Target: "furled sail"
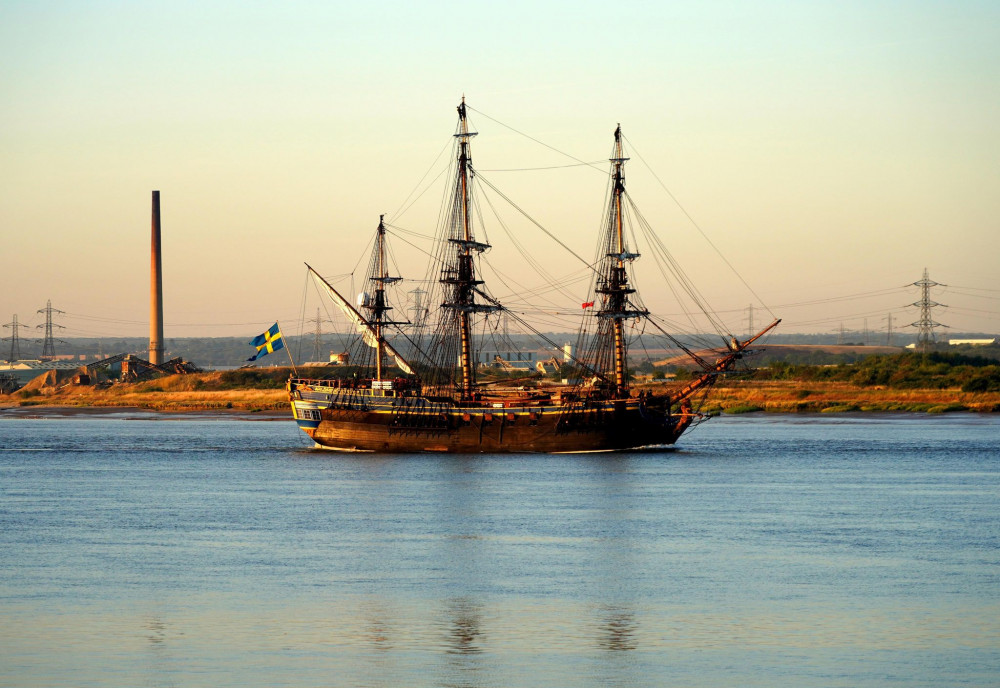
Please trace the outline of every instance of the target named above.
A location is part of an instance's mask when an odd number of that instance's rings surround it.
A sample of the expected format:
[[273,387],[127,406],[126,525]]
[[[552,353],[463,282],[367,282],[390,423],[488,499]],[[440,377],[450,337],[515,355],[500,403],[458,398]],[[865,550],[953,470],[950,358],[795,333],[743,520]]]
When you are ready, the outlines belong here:
[[[353,323],[367,345],[373,348],[378,348],[379,344],[377,334],[370,324],[342,295],[311,267],[307,264],[309,271],[318,284],[325,289],[331,299]],[[398,367],[407,374],[414,374],[412,367],[388,342],[383,340],[382,345],[384,351],[393,357]]]

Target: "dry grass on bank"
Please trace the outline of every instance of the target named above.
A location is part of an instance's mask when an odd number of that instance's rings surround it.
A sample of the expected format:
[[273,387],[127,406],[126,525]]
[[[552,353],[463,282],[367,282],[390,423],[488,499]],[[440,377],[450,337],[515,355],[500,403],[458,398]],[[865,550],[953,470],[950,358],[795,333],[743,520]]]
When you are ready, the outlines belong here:
[[881,387],[862,387],[842,382],[751,381],[718,384],[714,387],[704,411],[735,413],[755,411],[784,413],[877,412],[928,412],[933,413],[959,411],[986,412],[1000,412],[1000,392],[963,392],[960,388],[938,389],[904,389]]
[[0,398],[0,406],[130,407],[167,412],[218,410],[256,411],[288,410],[287,392],[283,389],[258,389],[252,388],[222,389],[222,372],[170,376],[133,384],[115,384],[107,387],[76,385],[67,385],[60,388],[50,387],[33,391],[19,392]]
[[[901,389],[878,387],[861,387],[845,382],[743,381],[720,383],[713,388],[703,411],[711,413],[741,413],[759,411],[782,413],[879,412],[948,412],[953,411],[1000,412],[1000,392],[970,393],[957,389]],[[166,412],[211,411],[285,411],[289,408],[285,389],[261,389],[250,385],[240,386],[220,372],[170,376],[134,384],[117,384],[105,387],[70,385],[37,389],[0,397],[0,406],[133,407]]]

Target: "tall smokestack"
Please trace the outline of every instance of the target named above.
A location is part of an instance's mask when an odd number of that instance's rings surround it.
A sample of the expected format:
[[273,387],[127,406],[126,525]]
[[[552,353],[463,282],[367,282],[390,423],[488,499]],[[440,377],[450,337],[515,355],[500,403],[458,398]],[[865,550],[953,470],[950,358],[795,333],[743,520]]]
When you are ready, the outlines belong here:
[[159,191],[155,190],[152,193],[151,257],[150,327],[149,356],[150,362],[158,365],[163,363],[163,318],[162,293],[160,204]]

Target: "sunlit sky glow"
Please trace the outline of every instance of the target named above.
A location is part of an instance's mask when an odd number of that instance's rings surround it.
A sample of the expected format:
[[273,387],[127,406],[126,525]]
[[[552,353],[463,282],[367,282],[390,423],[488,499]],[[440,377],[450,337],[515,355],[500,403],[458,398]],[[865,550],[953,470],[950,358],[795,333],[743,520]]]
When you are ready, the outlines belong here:
[[[40,325],[46,300],[65,312],[63,336],[142,336],[148,333],[150,191],[160,189],[163,209],[166,336],[252,336],[277,319],[295,323],[316,313],[313,300],[303,308],[304,260],[329,276],[347,274],[361,261],[381,212],[405,229],[432,235],[443,182],[433,187],[409,211],[397,213],[454,132],[456,106],[464,93],[473,109],[475,163],[481,170],[568,165],[574,161],[522,138],[498,121],[583,161],[606,160],[618,121],[635,151],[627,169],[630,193],[713,306],[741,332],[749,303],[785,318],[784,332],[831,332],[840,326],[878,329],[891,311],[899,324],[915,320],[916,289],[900,289],[928,268],[933,279],[952,286],[936,291],[936,319],[960,331],[1000,332],[1000,4],[993,2],[419,3],[1,2],[0,10],[0,210],[3,268],[0,272],[0,320]],[[600,223],[606,178],[588,167],[525,173],[483,172],[562,241],[590,257]],[[580,265],[544,235],[520,237],[556,276],[571,274]],[[504,273],[528,286],[538,280],[502,248],[503,229],[486,226],[497,260],[512,257]],[[424,256],[397,242],[400,268],[422,278]],[[717,246],[755,294],[721,262],[701,233]],[[669,301],[644,291],[646,304],[669,313]],[[649,175],[644,159],[670,192]]]

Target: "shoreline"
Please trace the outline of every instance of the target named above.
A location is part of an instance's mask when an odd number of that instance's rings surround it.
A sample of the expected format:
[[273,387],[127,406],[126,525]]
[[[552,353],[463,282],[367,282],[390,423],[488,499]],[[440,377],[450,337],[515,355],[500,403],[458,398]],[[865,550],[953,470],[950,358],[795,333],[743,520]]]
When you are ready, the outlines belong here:
[[[234,420],[266,422],[293,421],[290,410],[267,409],[263,410],[205,408],[158,409],[135,406],[68,406],[54,405],[8,406],[0,405],[0,420],[108,418],[116,417],[121,420]],[[709,417],[754,417],[787,416],[836,418],[857,417],[910,417],[954,415],[991,416],[998,411],[943,405],[911,409],[861,407],[855,404],[840,404],[818,410],[788,408],[783,405],[759,406],[738,405],[727,408],[712,408],[705,414]]]
[[[224,418],[248,420],[279,420],[291,418],[287,392],[282,388],[206,389],[204,377],[177,376],[150,382],[99,389],[68,385],[58,390],[39,390],[0,396],[0,418],[70,418],[92,416],[138,418]],[[708,415],[735,415],[751,413],[792,414],[898,413],[931,414],[967,412],[985,414],[1000,413],[1000,392],[965,392],[958,388],[894,388],[883,386],[859,386],[846,382],[789,380],[783,381],[750,381],[735,380],[722,382],[712,388],[701,411]]]
[[[235,409],[210,409],[160,410],[137,407],[109,407],[51,406],[22,407],[0,406],[0,422],[7,420],[58,420],[109,419],[125,421],[210,421],[229,420],[251,422],[294,422],[291,413],[273,410],[254,412]],[[798,418],[804,422],[820,420],[828,421],[858,419],[938,419],[944,416],[949,417],[992,418],[996,412],[985,412],[966,409],[947,412],[933,411],[877,410],[839,409],[835,412],[813,411],[800,411],[781,409],[757,409],[752,411],[720,412],[709,414],[706,419],[757,420],[765,421],[769,418]]]
[[196,420],[200,418],[207,420],[218,420],[222,419],[254,421],[272,421],[291,420],[290,412],[283,410],[267,410],[253,411],[242,409],[222,409],[214,408],[196,409],[192,408],[169,410],[147,408],[136,406],[82,406],[32,405],[30,406],[0,406],[0,421],[7,419],[40,419],[75,418],[121,416],[121,420]]

